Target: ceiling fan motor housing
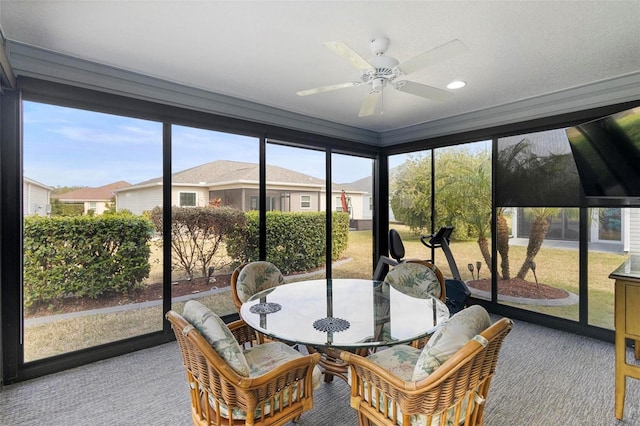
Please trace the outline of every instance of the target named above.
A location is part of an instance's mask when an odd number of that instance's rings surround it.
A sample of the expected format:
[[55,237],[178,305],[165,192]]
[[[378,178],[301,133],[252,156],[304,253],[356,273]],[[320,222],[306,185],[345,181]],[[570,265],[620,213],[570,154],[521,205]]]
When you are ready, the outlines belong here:
[[378,55],[383,55],[387,50],[390,43],[389,39],[385,37],[378,37],[371,40],[370,47],[373,54],[377,56]]

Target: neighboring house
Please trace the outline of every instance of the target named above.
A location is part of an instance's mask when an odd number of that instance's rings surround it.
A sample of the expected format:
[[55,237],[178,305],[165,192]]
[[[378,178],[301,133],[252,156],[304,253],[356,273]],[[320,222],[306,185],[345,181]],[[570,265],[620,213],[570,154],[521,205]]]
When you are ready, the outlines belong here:
[[99,187],[87,187],[52,196],[51,198],[56,199],[62,203],[77,204],[82,204],[84,207],[83,214],[90,214],[91,211],[97,215],[103,214],[105,210],[109,209],[114,200],[115,195],[114,191],[131,185],[125,181],[119,181]]
[[[233,161],[218,160],[172,174],[171,205],[183,207],[205,207],[220,200],[221,205],[234,207],[244,211],[257,210],[259,206],[259,164]],[[266,169],[267,199],[267,210],[292,211],[324,211],[326,203],[326,184],[325,180],[277,166],[268,165]],[[162,178],[156,178],[115,191],[117,210],[127,209],[137,215],[162,205]],[[343,188],[351,202],[352,219],[372,218],[370,212],[365,218],[365,211],[371,208],[370,202],[365,199],[365,192],[349,187],[351,185],[331,184],[334,210],[341,211],[340,195]]]
[[23,216],[36,215],[45,216],[50,214],[50,201],[52,188],[34,180],[24,177],[23,180]]
[[[362,197],[358,197],[357,204],[351,198],[351,203],[353,207],[352,211],[354,219],[366,219],[371,220],[373,217],[373,185],[371,176],[366,177],[351,183],[343,184],[339,184],[348,194],[350,190],[353,192],[362,193]],[[339,206],[340,197],[338,196],[336,201]],[[338,210],[341,210],[340,205]]]

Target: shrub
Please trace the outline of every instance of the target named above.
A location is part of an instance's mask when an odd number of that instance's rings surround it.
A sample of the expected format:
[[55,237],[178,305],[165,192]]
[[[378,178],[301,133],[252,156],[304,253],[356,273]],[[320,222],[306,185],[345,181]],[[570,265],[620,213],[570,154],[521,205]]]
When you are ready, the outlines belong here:
[[146,219],[134,216],[113,214],[106,216],[88,216],[48,217],[30,216],[24,218],[24,300],[27,307],[36,302],[42,302],[71,295],[95,298],[103,294],[112,292],[127,293],[149,275],[150,268],[149,261],[150,249],[148,244],[152,224]]
[[[217,259],[216,267],[226,266],[221,256],[215,257],[219,249],[228,234],[238,227],[243,227],[245,222],[244,214],[241,210],[229,207],[171,207],[171,233],[172,269],[184,270],[189,278],[194,278],[195,273],[199,272],[201,276],[209,278],[213,272],[214,263]],[[163,227],[162,219],[164,210],[160,207],[156,207],[150,212],[149,216],[153,223],[157,232],[162,235]]]
[[[319,267],[325,264],[326,218],[325,212],[291,212],[269,211],[266,215],[267,228],[266,247],[268,260],[276,265],[285,274],[293,272],[305,271]],[[246,226],[239,228],[228,238],[227,251],[229,255],[241,263],[259,260],[259,236],[258,232],[259,216],[257,211],[246,212]],[[347,247],[348,235],[349,217],[347,213],[335,212],[332,216],[333,237],[332,242],[332,258],[337,260]]]
[[84,203],[63,203],[57,199],[51,199],[51,216],[79,216],[83,215],[84,211]]

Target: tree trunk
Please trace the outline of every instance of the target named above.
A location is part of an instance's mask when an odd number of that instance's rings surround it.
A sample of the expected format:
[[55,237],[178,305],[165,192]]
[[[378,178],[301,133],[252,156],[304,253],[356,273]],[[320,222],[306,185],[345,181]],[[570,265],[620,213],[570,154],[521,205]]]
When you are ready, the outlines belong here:
[[530,268],[533,260],[538,253],[550,226],[546,218],[538,218],[533,220],[532,226],[531,226],[526,258],[517,275],[517,278],[524,279]]
[[509,231],[507,221],[503,214],[498,214],[497,219],[497,239],[496,243],[498,252],[500,255],[501,260],[500,264],[501,276],[499,279],[510,280],[509,247]]
[[482,255],[489,271],[490,274],[491,272],[491,264],[492,266],[491,256],[488,244],[486,237],[482,236],[477,240]]

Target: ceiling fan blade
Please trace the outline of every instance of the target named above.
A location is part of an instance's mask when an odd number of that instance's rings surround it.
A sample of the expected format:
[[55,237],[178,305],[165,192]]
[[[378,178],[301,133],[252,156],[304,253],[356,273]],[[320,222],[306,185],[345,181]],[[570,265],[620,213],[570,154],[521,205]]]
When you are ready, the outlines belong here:
[[459,39],[454,39],[454,40],[418,55],[406,61],[399,65],[399,69],[405,74],[409,74],[417,71],[431,65],[468,51],[466,47]]
[[403,80],[395,83],[394,86],[397,90],[425,98],[437,101],[444,101],[450,98],[454,94],[444,90],[414,82],[408,81]]
[[362,103],[361,108],[359,112],[359,117],[363,117],[372,115],[375,111],[376,106],[378,102],[381,92],[372,91],[365,97]]
[[302,90],[295,93],[300,96],[306,96],[324,92],[345,88],[356,87],[362,83],[360,82],[347,82],[349,83],[344,83],[329,85],[310,89]]
[[341,41],[330,41],[323,43],[327,48],[345,59],[352,65],[356,68],[360,70],[372,70],[374,69],[372,65],[368,63],[366,59],[364,58],[345,43]]

